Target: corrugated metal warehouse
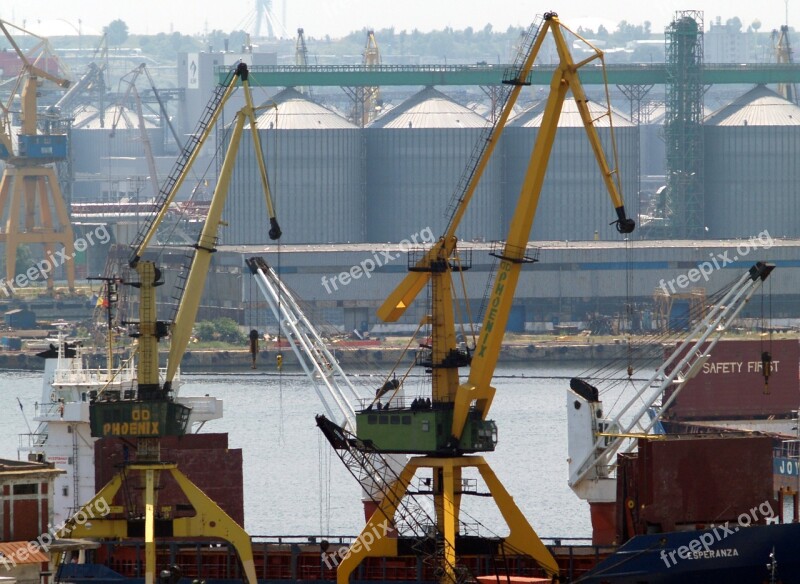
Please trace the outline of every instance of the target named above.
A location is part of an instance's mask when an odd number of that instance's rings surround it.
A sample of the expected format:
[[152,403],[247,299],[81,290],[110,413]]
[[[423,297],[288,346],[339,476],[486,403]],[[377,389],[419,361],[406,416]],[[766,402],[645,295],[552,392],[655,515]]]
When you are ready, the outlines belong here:
[[[367,156],[367,242],[400,242],[429,227],[438,237],[446,226],[448,205],[482,130],[489,124],[487,120],[469,109],[458,104],[434,88],[426,88],[374,121],[366,130]],[[488,166],[457,234],[463,240],[495,240],[503,237],[500,176],[502,168],[499,158],[495,156]]]
[[[626,299],[635,304],[653,306],[656,290],[679,294],[689,293],[694,289],[704,289],[708,296],[739,277],[757,261],[768,260],[778,266],[758,296],[764,295],[765,304],[755,298],[748,306],[746,315],[764,319],[799,317],[796,307],[800,301],[800,240],[773,240],[769,239],[690,242],[684,241],[634,241],[627,246],[618,237],[616,241],[560,242],[543,242],[539,262],[523,266],[515,302],[518,311],[513,317],[524,321],[530,330],[545,323],[583,321],[589,313],[612,315],[624,312]],[[279,259],[274,246],[223,247],[214,259],[240,269],[225,276],[222,269],[218,277],[240,278],[244,301],[259,295],[248,269],[241,270],[244,258],[259,255],[279,269],[285,283],[312,308],[315,317],[351,329],[366,320],[370,328],[377,324],[375,310],[407,273],[407,256],[397,244],[363,244],[359,245],[282,246]],[[472,269],[465,273],[467,293],[475,314],[481,304],[493,260],[487,245],[463,243],[460,247],[473,249]],[[383,259],[369,276],[341,277],[376,255]],[[402,323],[414,326],[426,312],[424,297],[405,314]],[[709,275],[707,279],[694,273],[701,265]],[[770,306],[770,315],[761,314],[762,306]],[[203,304],[214,304],[213,298]],[[250,314],[247,319],[258,320]]]
[[[281,243],[335,243],[364,241],[366,234],[365,180],[363,135],[360,129],[332,111],[311,101],[293,89],[286,89],[271,99],[277,107],[269,107],[259,114],[257,122],[277,215],[281,225],[286,225]],[[227,201],[225,217],[232,227],[223,231],[221,238],[225,244],[255,244],[269,242],[267,231],[269,225],[264,194],[260,183],[250,130],[246,129],[242,139]]]
[[797,237],[800,233],[800,198],[797,191],[800,178],[800,108],[764,86],[757,86],[727,106],[706,118],[704,130],[705,150],[705,216],[709,238],[744,237],[766,230],[774,237]]

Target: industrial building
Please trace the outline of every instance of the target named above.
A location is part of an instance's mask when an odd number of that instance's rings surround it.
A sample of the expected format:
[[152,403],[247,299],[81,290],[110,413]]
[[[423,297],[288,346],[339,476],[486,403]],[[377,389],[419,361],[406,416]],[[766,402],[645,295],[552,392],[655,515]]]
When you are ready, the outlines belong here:
[[[760,258],[779,263],[772,289],[782,315],[792,317],[793,286],[780,283],[793,277],[797,206],[792,186],[797,185],[798,107],[763,85],[746,86],[729,105],[709,114],[702,101],[709,72],[703,71],[702,12],[681,12],[667,30],[666,62],[657,69],[666,87],[663,103],[649,94],[655,68],[644,64],[632,73],[620,69],[612,114],[590,101],[602,143],[610,150],[610,124],[616,135],[615,175],[621,185],[629,214],[639,217],[640,228],[622,243],[611,224],[614,216],[573,101],[565,102],[531,238],[543,247],[540,263],[525,268],[514,320],[523,328],[559,320],[579,320],[588,312],[612,314],[626,301],[652,305],[656,286],[762,232],[778,243]],[[215,255],[215,277],[203,310],[231,313],[242,321],[252,300],[242,262],[248,254],[280,252],[280,273],[329,320],[348,327],[372,322],[375,307],[407,269],[404,240],[444,231],[459,183],[493,113],[489,90],[481,107],[461,105],[447,86],[448,67],[413,67],[395,72],[434,82],[405,86],[405,97],[382,104],[356,120],[326,101],[325,92],[300,91],[314,82],[270,86],[288,75],[318,75],[319,79],[341,78],[342,86],[373,83],[364,74],[392,75],[381,68],[277,68],[274,53],[211,51],[179,55],[177,87],[168,94],[181,105],[173,120],[186,136],[226,69],[241,59],[272,74],[254,76],[261,107],[257,125],[276,208],[284,233],[279,249],[268,242],[266,211],[251,140],[246,135],[238,152],[220,237],[225,251]],[[167,175],[178,145],[169,140],[163,120],[151,115],[138,124],[135,107],[101,109],[83,104],[73,112],[69,166],[72,173],[72,216],[80,234],[100,223],[108,225],[116,243],[130,243],[147,217],[153,190],[145,158],[152,155],[159,177]],[[534,90],[528,97],[531,105],[510,120],[457,234],[473,252],[473,266],[468,275],[470,301],[480,304],[490,267],[489,242],[504,238],[543,113]],[[201,174],[191,176],[182,189],[180,205],[171,211],[170,229],[182,235],[169,241],[191,244],[202,210],[213,190],[221,161],[204,154]],[[397,257],[358,282],[327,290],[322,282],[383,251]],[[81,275],[101,272],[106,248],[97,246],[78,257]],[[242,104],[234,98],[223,112],[212,151],[224,151],[233,112]],[[726,68],[715,78],[729,84],[763,72]],[[186,263],[186,253],[167,250],[163,261],[177,270]],[[453,68],[453,79],[492,71],[492,67]],[[727,264],[720,274],[745,266],[749,259]],[[119,117],[123,120],[112,135],[109,129]],[[712,280],[697,285],[714,290]]]
[[[251,141],[243,139],[225,214],[229,226],[220,234],[223,247],[214,260],[215,277],[209,281],[201,317],[232,316],[243,323],[267,322],[268,317],[244,266],[244,257],[264,254],[319,319],[350,329],[382,330],[375,321],[375,309],[407,271],[408,245],[399,244],[424,230],[438,237],[447,219],[447,207],[484,120],[434,88],[425,88],[362,129],[350,123],[343,116],[293,89],[283,90],[265,102],[258,126],[284,234],[280,247],[268,243],[266,209],[256,175]],[[662,289],[675,296],[712,293],[758,259],[779,265],[768,290],[774,318],[797,318],[796,261],[798,242],[789,222],[796,215],[790,189],[796,182],[791,164],[796,107],[764,87],[755,87],[731,105],[707,116],[705,127],[706,180],[704,206],[706,240],[642,240],[636,231],[629,242],[622,241],[610,225],[614,217],[595,162],[572,102],[565,103],[532,237],[533,245],[542,247],[540,262],[525,268],[510,326],[517,330],[542,330],[557,322],[586,323],[591,314],[625,319],[626,304],[637,307],[639,321],[654,326],[664,308],[657,297]],[[511,214],[535,136],[540,108],[535,105],[517,115],[507,127],[460,236],[472,256],[472,267],[466,276],[468,297],[474,314],[479,311],[491,270],[490,241],[501,238]],[[636,212],[640,160],[641,128],[612,110],[620,178],[628,204]],[[709,278],[678,289],[676,279],[706,262],[727,257]],[[338,277],[366,260],[393,257],[359,280]],[[168,281],[186,262],[185,253],[163,255]],[[734,251],[759,234],[771,244],[745,256]],[[600,138],[608,145],[608,124],[598,108]],[[419,321],[424,307],[406,314],[406,327]],[[663,134],[651,130],[647,144],[663,145]],[[745,192],[762,192],[764,184],[775,186],[755,200]]]
[[[585,326],[595,315],[621,324],[633,317],[644,327],[659,325],[659,319],[669,318],[670,305],[664,303],[666,294],[676,306],[698,296],[705,298],[742,276],[756,261],[768,261],[777,265],[769,283],[743,312],[754,327],[794,322],[800,300],[800,239],[772,239],[764,232],[752,238],[706,241],[621,241],[537,242],[539,262],[524,265],[509,328],[518,331],[551,331],[555,323]],[[323,244],[303,245],[222,246],[214,256],[213,276],[207,279],[200,320],[229,316],[248,326],[264,327],[272,322],[266,303],[259,295],[255,281],[244,264],[245,257],[261,256],[277,270],[287,286],[302,300],[314,322],[329,323],[346,331],[365,330],[380,334],[413,330],[428,310],[424,303],[412,307],[398,324],[386,325],[378,322],[374,312],[407,273],[409,254],[418,247],[405,244]],[[489,244],[465,242],[459,245],[472,267],[464,273],[465,291],[474,317],[482,308],[494,262]],[[161,256],[167,283],[158,290],[167,306],[185,254],[178,250]],[[613,213],[610,204],[604,215],[610,218]]]

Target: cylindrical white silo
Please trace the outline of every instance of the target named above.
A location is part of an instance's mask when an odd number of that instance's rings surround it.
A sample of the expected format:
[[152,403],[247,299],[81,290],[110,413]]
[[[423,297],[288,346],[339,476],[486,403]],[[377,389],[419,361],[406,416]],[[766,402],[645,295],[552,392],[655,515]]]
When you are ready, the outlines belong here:
[[[258,117],[259,134],[266,161],[276,213],[283,232],[282,243],[326,243],[363,242],[365,238],[364,142],[361,130],[334,112],[313,102],[294,89],[286,89],[272,99],[277,107],[264,110]],[[223,232],[222,239],[225,244],[268,244],[269,221],[249,129],[245,129],[226,206],[225,216],[231,227]]]
[[705,169],[705,219],[709,238],[746,238],[766,231],[773,237],[799,237],[800,233],[797,217],[800,213],[800,199],[797,194],[797,186],[800,182],[800,166],[797,162],[800,151],[800,108],[764,86],[758,86],[707,118],[704,127]]

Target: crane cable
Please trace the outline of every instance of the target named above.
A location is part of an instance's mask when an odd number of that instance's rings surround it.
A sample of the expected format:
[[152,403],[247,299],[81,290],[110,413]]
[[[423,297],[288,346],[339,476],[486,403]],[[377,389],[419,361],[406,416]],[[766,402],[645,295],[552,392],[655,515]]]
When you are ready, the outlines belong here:
[[[768,284],[770,290],[768,294],[769,298],[769,304],[768,309],[769,313],[769,317],[765,319],[765,296],[764,289],[761,290],[761,320],[760,325],[761,330],[760,335],[761,347],[761,371],[764,378],[764,388],[763,392],[765,395],[770,393],[769,386],[769,381],[772,371],[772,340],[773,336],[772,315],[771,279]],[[765,349],[765,335],[767,338],[767,344]],[[767,331],[764,330],[766,326]]]
[[[632,380],[634,370],[633,365],[632,333],[633,315],[633,307],[631,302],[632,294],[632,279],[630,234],[624,236],[625,260],[625,311],[620,323],[620,333],[623,327],[627,327],[626,341],[627,357],[626,371],[629,380]],[[613,162],[613,169],[610,169],[611,181],[615,184],[618,196],[622,200],[622,182],[619,170],[620,166],[611,102],[606,64],[603,53],[599,52],[599,57],[603,78],[603,84],[605,96],[605,113],[601,115],[608,118],[611,151]]]
[[630,239],[627,235],[625,238],[625,259],[626,281],[626,299],[625,301],[628,332],[626,345],[627,349],[627,366],[626,371],[629,380],[632,380],[634,371],[633,364],[633,348],[632,344],[633,324],[633,314],[634,308],[631,302],[632,294],[632,286],[631,251]]
[[[640,370],[646,371],[663,363],[663,356],[651,347],[677,347],[680,342],[686,338],[681,325],[689,326],[692,321],[702,318],[703,306],[695,306],[686,317],[686,321],[678,323],[674,328],[668,326],[664,330],[644,336],[631,345],[634,349],[633,353],[636,358]],[[608,362],[598,367],[589,369],[576,377],[581,379],[592,380],[593,384],[598,386],[601,395],[610,396],[615,389],[622,385],[628,385],[632,383],[632,378],[619,378],[619,372],[627,353],[627,349],[620,347],[619,352],[611,356]],[[708,300],[708,305],[713,306],[718,304],[736,283],[736,279],[711,295]],[[624,396],[624,391],[617,391],[613,397],[614,403],[603,409],[607,411],[615,411],[619,402]]]
[[[278,371],[279,407],[279,443],[284,444],[284,422],[283,395],[283,365],[282,342],[282,331],[283,297],[282,286],[278,286],[278,321],[276,342],[277,344],[276,367]],[[275,108],[274,138],[275,166],[274,171],[275,178],[273,184],[277,184],[277,173],[280,166],[277,159],[278,153],[278,112]],[[280,284],[282,284],[281,275],[282,243],[279,237],[276,243],[277,264],[275,272]],[[276,201],[273,201],[273,211],[277,217],[277,206]],[[264,157],[266,166],[267,159],[262,151],[258,155]],[[258,127],[250,129],[252,131],[259,131]],[[263,142],[268,144],[268,139]],[[269,175],[267,175],[267,181],[269,181]],[[269,183],[267,187],[269,190]]]

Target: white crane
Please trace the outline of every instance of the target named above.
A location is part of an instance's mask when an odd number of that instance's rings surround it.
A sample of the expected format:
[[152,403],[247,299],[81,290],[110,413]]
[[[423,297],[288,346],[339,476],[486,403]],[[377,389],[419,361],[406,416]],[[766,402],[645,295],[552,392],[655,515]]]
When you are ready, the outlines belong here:
[[[757,262],[728,289],[719,302],[709,308],[708,313],[687,335],[683,341],[613,417],[605,417],[597,388],[580,379],[573,379],[567,392],[569,456],[569,484],[579,497],[592,503],[609,503],[616,501],[616,478],[614,473],[617,452],[631,452],[636,446],[636,437],[653,433],[665,411],[676,398],[687,381],[696,375],[709,358],[714,347],[762,283],[774,269],[774,265]],[[661,399],[670,385],[674,388],[667,399]]]
[[363,398],[354,387],[344,372],[318,332],[303,312],[292,294],[279,278],[277,274],[262,258],[254,257],[246,261],[261,291],[303,370],[311,381],[328,417],[333,420],[339,420],[344,428],[354,433],[356,428],[355,409],[353,405]]
[[[319,333],[304,313],[291,292],[281,280],[276,272],[262,258],[255,257],[245,260],[260,289],[298,361],[311,382],[325,410],[328,419],[338,421],[341,428],[352,434],[356,433],[355,405],[371,401],[372,397],[361,395],[352,384]],[[374,509],[374,504],[383,499],[387,486],[396,479],[406,463],[407,457],[401,453],[373,456],[371,473],[359,473],[359,481],[364,492],[363,499],[367,519]],[[396,386],[389,380],[388,384],[395,390]]]

